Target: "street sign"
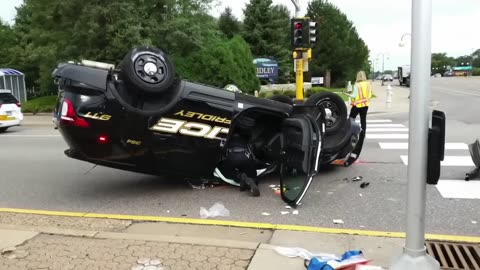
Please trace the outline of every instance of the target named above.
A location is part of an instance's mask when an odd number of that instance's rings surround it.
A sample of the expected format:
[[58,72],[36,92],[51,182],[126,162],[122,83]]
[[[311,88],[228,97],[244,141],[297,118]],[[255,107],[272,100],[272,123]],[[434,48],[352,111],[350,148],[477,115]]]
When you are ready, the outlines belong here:
[[311,80],[311,84],[314,85],[323,85],[324,83],[324,77],[312,77]]

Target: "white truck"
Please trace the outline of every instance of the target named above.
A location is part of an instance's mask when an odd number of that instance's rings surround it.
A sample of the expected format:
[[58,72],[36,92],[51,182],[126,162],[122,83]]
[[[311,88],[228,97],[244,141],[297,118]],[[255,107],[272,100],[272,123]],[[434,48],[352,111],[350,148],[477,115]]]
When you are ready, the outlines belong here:
[[400,67],[398,67],[398,78],[400,85],[400,86],[404,85],[408,87],[410,86],[410,65],[404,65]]

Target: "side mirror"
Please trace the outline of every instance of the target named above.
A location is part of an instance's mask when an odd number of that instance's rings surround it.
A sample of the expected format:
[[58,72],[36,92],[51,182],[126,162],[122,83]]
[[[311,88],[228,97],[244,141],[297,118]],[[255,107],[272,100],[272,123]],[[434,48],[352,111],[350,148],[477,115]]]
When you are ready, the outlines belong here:
[[429,129],[428,140],[428,150],[427,173],[427,184],[434,185],[438,184],[440,178],[441,168],[441,163],[444,159],[445,147],[445,135],[446,117],[444,112],[437,111],[433,111],[432,116],[432,128]]

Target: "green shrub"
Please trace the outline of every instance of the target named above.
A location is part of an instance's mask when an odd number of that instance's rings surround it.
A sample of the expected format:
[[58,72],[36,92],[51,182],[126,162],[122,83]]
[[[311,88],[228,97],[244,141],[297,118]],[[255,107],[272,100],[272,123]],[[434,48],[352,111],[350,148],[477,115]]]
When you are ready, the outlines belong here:
[[22,105],[22,111],[28,113],[52,112],[53,112],[55,107],[57,97],[55,96],[43,96],[45,97],[40,97],[29,100],[23,104]]
[[480,76],[480,68],[474,68],[473,72],[473,76]]

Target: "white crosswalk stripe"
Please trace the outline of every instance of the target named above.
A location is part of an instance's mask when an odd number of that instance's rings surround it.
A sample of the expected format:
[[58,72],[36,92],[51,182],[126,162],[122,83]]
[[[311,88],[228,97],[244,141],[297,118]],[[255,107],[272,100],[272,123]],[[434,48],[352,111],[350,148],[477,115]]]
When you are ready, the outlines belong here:
[[[407,151],[409,147],[408,141],[409,135],[409,129],[406,125],[394,123],[392,120],[386,119],[381,120],[373,120],[367,121],[367,130],[366,139],[369,141],[376,141],[380,149],[394,153],[400,158],[405,166],[409,165]],[[459,179],[440,179],[438,184],[435,186],[441,196],[447,199],[480,199],[480,181],[465,181],[463,178],[464,174],[460,173]],[[441,163],[442,168],[442,172],[449,167],[453,170],[454,167],[461,171],[464,169],[467,171],[475,167],[468,150],[468,144],[460,142],[447,142],[445,145],[446,154],[444,159]],[[398,150],[396,153],[394,150]]]
[[[404,150],[408,149],[408,143],[396,143],[398,142],[392,143],[384,142],[380,142],[379,145],[381,149],[392,150]],[[445,145],[445,149],[448,150],[468,150],[468,145],[464,143],[446,143]]]
[[[367,124],[370,123],[391,123],[392,121],[393,120],[385,119],[373,119],[371,120],[367,119]],[[360,120],[356,120],[356,122],[360,122]]]
[[[459,166],[470,167],[475,166],[470,156],[445,156],[444,161],[441,162],[441,166]],[[406,155],[402,155],[401,158],[404,164],[408,166],[408,156]]]
[[408,128],[367,128],[367,132],[408,132]]
[[408,133],[400,134],[401,133],[395,134],[397,133],[389,134],[369,134],[367,129],[366,139],[408,139]]
[[367,122],[367,129],[370,128],[405,128],[406,126],[402,124],[368,124]]
[[442,197],[446,198],[457,199],[480,199],[480,181],[472,181],[450,180],[440,180],[436,187],[440,193]]

